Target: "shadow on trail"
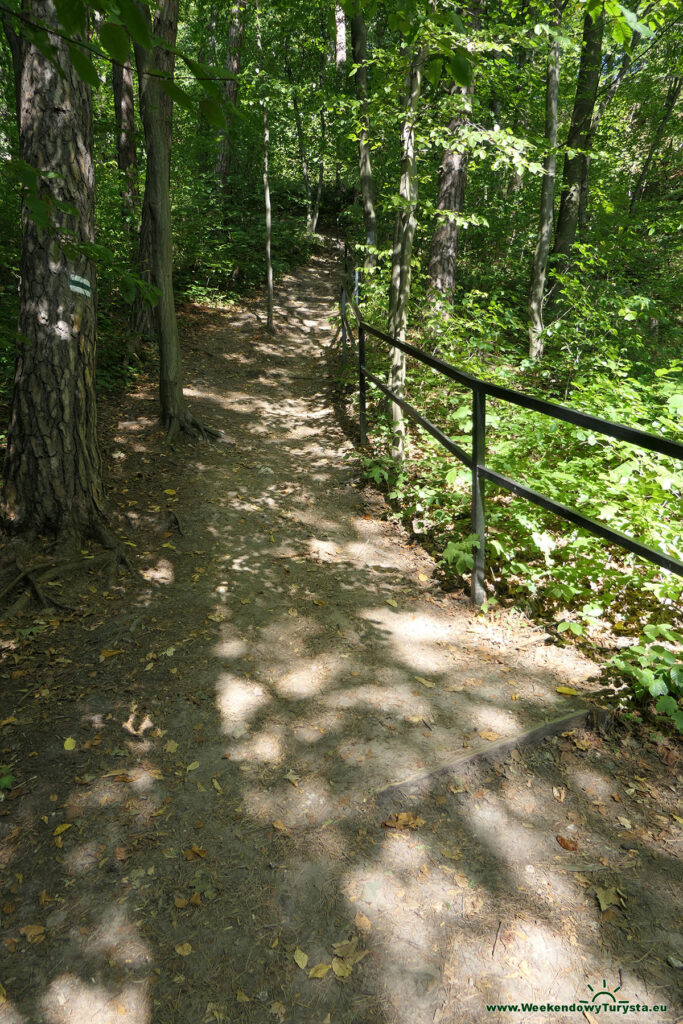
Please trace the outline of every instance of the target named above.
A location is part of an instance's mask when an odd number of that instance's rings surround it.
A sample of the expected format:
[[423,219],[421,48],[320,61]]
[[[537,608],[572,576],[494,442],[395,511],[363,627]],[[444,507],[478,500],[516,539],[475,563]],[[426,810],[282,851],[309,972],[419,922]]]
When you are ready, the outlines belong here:
[[[460,1024],[497,1019],[486,1003],[577,1003],[604,979],[633,1002],[675,1002],[675,980],[666,955],[682,956],[671,912],[681,872],[669,838],[675,828],[657,761],[620,738],[565,736],[500,763],[384,794],[383,788],[430,767],[442,767],[484,734],[508,735],[567,707],[555,690],[556,668],[536,646],[520,647],[511,629],[489,630],[462,604],[443,597],[430,581],[430,561],[377,517],[375,499],[357,486],[357,469],[329,406],[319,350],[338,268],[323,256],[285,283],[277,339],[266,338],[254,319],[193,310],[192,331],[213,354],[198,366],[188,393],[197,412],[233,442],[166,453],[137,427],[150,413],[144,395],[116,436],[117,461],[139,531],[140,581],[108,617],[104,596],[95,623],[85,619],[72,651],[55,648],[52,658],[78,658],[82,678],[73,700],[42,713],[34,697],[23,749],[38,783],[2,820],[5,911],[2,1024],[237,1022]],[[166,496],[147,493],[144,478],[128,479],[135,456],[169,466]],[[184,533],[150,531],[156,509],[173,509]],[[577,1014],[559,1011],[543,1020],[577,1020]],[[624,757],[640,776],[620,777]],[[78,740],[71,755],[63,749],[67,734]],[[401,812],[405,828],[383,826]],[[651,821],[654,792],[662,821]]]

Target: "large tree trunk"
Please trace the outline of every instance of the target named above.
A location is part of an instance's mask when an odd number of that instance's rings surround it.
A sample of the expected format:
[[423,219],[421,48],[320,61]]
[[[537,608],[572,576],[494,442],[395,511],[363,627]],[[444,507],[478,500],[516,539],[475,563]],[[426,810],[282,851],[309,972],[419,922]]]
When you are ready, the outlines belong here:
[[232,124],[238,89],[237,77],[240,71],[242,42],[244,25],[243,20],[244,0],[233,0],[230,6],[225,67],[227,72],[233,77],[226,80],[223,89],[225,104],[226,125],[221,135],[215,173],[225,198],[227,190],[227,184],[231,169],[232,157]]
[[122,193],[124,213],[130,232],[135,230],[139,198],[137,184],[137,161],[135,137],[134,96],[131,62],[129,57],[124,64],[112,62],[114,104],[117,133],[117,164],[122,176]]
[[[529,314],[529,354],[531,359],[539,359],[543,353],[543,305],[553,220],[558,122],[558,111],[560,48],[557,39],[553,38],[548,58],[546,80],[545,117],[545,141],[547,149],[542,180],[537,238],[532,267],[528,308]],[[556,4],[557,19],[556,24],[559,28],[562,2]]]
[[[439,169],[437,205],[437,221],[432,240],[429,264],[429,290],[433,298],[438,298],[449,306],[453,304],[458,250],[459,230],[457,215],[463,210],[469,153],[445,149]],[[462,117],[453,117],[449,124],[449,132],[455,139]],[[455,93],[457,88],[454,84],[450,92]]]
[[[104,502],[96,425],[95,378],[96,317],[94,264],[84,255],[74,251],[74,244],[94,242],[94,177],[92,157],[92,110],[90,89],[73,69],[67,44],[60,35],[50,34],[50,43],[56,48],[59,71],[31,42],[20,40],[21,71],[19,100],[20,157],[39,172],[39,194],[51,202],[52,229],[35,223],[25,204],[21,216],[22,233],[19,338],[4,469],[3,520],[10,530],[52,535],[67,541],[104,533]],[[53,0],[33,0],[30,16],[38,22],[56,28],[58,24]],[[78,210],[76,216],[58,209],[57,203],[69,203]]]
[[[404,342],[411,283],[411,263],[416,224],[416,208],[418,196],[418,183],[416,171],[415,140],[415,126],[422,86],[422,75],[427,52],[425,48],[420,48],[413,58],[408,76],[408,84],[405,105],[405,115],[402,133],[402,167],[399,204],[395,225],[390,288],[388,334]],[[392,402],[393,441],[392,454],[397,463],[402,463],[404,455],[405,424],[402,411],[398,403]],[[389,386],[399,396],[403,396],[406,371],[406,355],[395,347],[392,351]]]
[[579,215],[581,182],[584,171],[584,153],[589,146],[591,125],[600,77],[603,34],[604,30],[604,15],[599,15],[594,22],[589,14],[584,14],[582,46],[573,111],[566,147],[574,152],[565,156],[560,206],[555,235],[554,253],[568,257],[575,239]]
[[350,20],[353,60],[356,67],[355,76],[356,92],[360,105],[359,160],[360,181],[366,242],[365,265],[366,270],[370,270],[376,266],[377,230],[369,136],[367,58],[367,35],[365,22],[358,6]]
[[[151,243],[149,266],[151,282],[157,290],[158,298],[153,308],[154,325],[159,347],[159,389],[161,422],[167,428],[169,441],[181,430],[204,432],[187,410],[182,390],[180,348],[172,279],[172,235],[169,187],[170,179],[170,143],[172,120],[172,102],[161,86],[160,71],[173,75],[174,55],[160,46],[150,52],[136,42],[134,49],[140,87],[140,109],[144,132],[147,166],[146,170],[144,219],[146,210],[148,222],[148,236]],[[175,46],[178,12],[178,0],[159,0],[152,31],[171,46]],[[148,9],[140,2],[139,9],[149,19]]]

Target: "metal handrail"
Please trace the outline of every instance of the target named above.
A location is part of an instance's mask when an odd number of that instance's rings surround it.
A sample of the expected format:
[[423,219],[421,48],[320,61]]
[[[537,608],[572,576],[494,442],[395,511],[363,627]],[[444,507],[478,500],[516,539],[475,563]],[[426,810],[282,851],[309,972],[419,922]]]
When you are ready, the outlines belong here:
[[[484,488],[486,479],[586,530],[682,577],[683,562],[584,515],[569,507],[488,468],[485,455],[486,397],[490,396],[562,421],[587,428],[604,435],[683,461],[683,444],[652,434],[489,382],[460,370],[441,359],[389,335],[365,321],[357,304],[348,295],[345,281],[341,285],[342,309],[342,330],[345,340],[350,331],[345,307],[350,305],[356,318],[358,331],[359,416],[361,445],[365,445],[367,436],[367,380],[374,384],[472,472],[472,531],[480,540],[473,557],[471,599],[477,605],[481,605],[486,597],[484,582],[486,529]],[[367,333],[387,343],[472,391],[472,456],[468,454],[439,428],[402,397],[398,395],[366,367],[366,337]]]

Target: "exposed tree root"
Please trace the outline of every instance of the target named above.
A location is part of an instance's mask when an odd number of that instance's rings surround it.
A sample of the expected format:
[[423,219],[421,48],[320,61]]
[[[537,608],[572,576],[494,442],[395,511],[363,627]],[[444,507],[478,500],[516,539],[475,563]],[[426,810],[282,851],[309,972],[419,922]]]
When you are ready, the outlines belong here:
[[120,564],[130,565],[124,553],[111,549],[102,552],[92,558],[80,558],[69,560],[45,561],[36,563],[29,567],[22,567],[17,561],[16,566],[19,571],[0,592],[0,603],[24,585],[21,593],[5,610],[2,617],[8,620],[25,611],[35,599],[42,608],[53,607],[72,612],[77,611],[76,607],[56,598],[51,594],[47,597],[42,589],[44,585],[60,577],[72,578],[79,571],[109,566],[116,567]]
[[189,412],[180,413],[165,418],[164,423],[167,429],[166,443],[171,443],[176,440],[181,433],[187,434],[191,437],[206,440],[217,439],[222,436],[220,431],[204,425]]

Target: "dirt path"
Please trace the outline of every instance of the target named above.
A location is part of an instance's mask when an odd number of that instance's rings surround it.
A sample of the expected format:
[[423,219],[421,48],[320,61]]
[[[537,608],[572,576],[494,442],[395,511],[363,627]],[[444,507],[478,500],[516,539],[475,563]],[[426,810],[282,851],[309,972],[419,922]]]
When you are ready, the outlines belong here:
[[[629,1020],[671,1021],[683,952],[675,910],[682,872],[675,856],[677,757],[665,744],[573,732],[490,765],[381,792],[569,711],[573,703],[556,688],[588,680],[592,666],[553,647],[512,615],[485,620],[437,588],[433,562],[386,520],[381,498],[361,485],[352,447],[333,414],[327,368],[338,266],[330,253],[279,284],[275,339],[264,333],[257,299],[223,311],[187,308],[183,316],[192,409],[224,434],[219,444],[166,448],[156,428],[153,392],[144,387],[130,399],[124,418],[105,418],[105,442],[119,515],[126,517],[140,574],[104,582],[94,575],[76,615],[47,610],[4,628],[4,662],[12,675],[0,760],[15,764],[16,785],[0,809],[0,860],[4,874],[0,1024],[243,1022],[451,1024],[503,1019],[573,1021],[604,986],[634,1004],[667,1004],[667,1012],[629,1014]],[[578,1004],[578,1011],[502,1015],[486,1011],[486,1003]]]

